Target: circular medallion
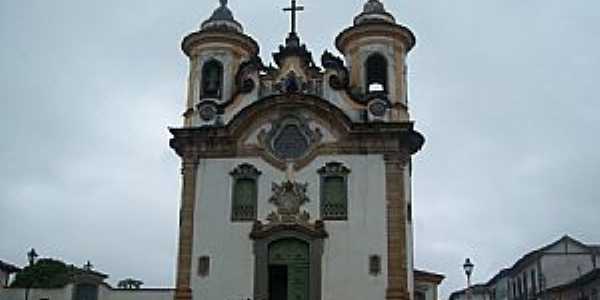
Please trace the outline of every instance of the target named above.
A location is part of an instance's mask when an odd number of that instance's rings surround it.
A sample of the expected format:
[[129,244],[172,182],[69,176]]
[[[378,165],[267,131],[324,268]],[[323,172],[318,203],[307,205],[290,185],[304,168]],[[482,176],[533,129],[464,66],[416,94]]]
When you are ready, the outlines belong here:
[[199,108],[199,115],[202,121],[208,122],[212,121],[216,118],[217,112],[216,108],[212,105],[204,105]]
[[379,99],[377,99],[372,102],[369,106],[369,111],[373,116],[378,117],[384,117],[386,112],[387,112],[388,106],[386,102]]

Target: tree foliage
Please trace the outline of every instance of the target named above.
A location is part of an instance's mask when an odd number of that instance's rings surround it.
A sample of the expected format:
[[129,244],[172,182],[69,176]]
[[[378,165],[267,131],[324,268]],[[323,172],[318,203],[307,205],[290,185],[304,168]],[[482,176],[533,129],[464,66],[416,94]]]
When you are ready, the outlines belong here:
[[51,259],[40,259],[35,264],[26,267],[16,275],[15,279],[11,285],[14,288],[40,288],[44,289],[57,288],[61,288],[69,283],[73,272],[73,268],[60,261]]

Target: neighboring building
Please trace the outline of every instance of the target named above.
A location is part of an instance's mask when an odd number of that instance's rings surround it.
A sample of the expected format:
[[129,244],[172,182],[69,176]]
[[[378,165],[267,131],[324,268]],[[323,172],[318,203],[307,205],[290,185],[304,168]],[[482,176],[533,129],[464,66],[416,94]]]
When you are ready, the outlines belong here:
[[541,294],[541,299],[556,300],[568,300],[572,299],[577,300],[600,300],[600,269],[596,269],[568,283],[551,288]]
[[[526,254],[515,263],[511,268],[503,270],[495,276],[478,291],[482,294],[487,294],[490,300],[512,300],[545,299],[549,295],[567,295],[572,296],[573,287],[581,284],[582,277],[588,280],[598,270],[600,261],[599,246],[586,245],[566,235],[556,242]],[[454,295],[465,295],[465,290],[454,292]],[[589,293],[591,296],[594,288],[589,288]],[[577,298],[559,298],[563,299],[579,299]]]
[[445,278],[443,275],[433,273],[420,270],[414,270],[414,281],[415,279],[414,288],[415,289],[414,296],[414,300],[438,300],[438,287]]
[[2,261],[0,259],[0,289],[2,289],[9,286],[11,275],[21,270],[20,269],[20,268]]
[[449,298],[451,300],[491,300],[491,296],[487,285],[483,284],[472,285],[469,290],[463,290],[457,291],[451,294]]
[[115,289],[105,282],[108,276],[99,272],[88,269],[80,269],[70,265],[70,271],[67,277],[69,279],[61,286],[50,288],[19,288],[7,287],[0,290],[0,300],[103,300],[174,300],[174,289]]
[[170,145],[182,159],[183,178],[176,290],[178,300],[202,299],[305,300],[377,299],[406,300],[414,298],[416,279],[418,287],[430,292],[442,279],[438,277],[419,282],[413,272],[413,230],[411,184],[411,160],[424,144],[424,137],[416,131],[409,115],[407,58],[415,43],[415,36],[407,27],[400,25],[379,0],[368,0],[350,27],[343,30],[334,41],[343,58],[324,51],[319,67],[295,30],[296,0],[288,10],[293,14],[292,28],[284,43],[272,57],[276,65],[264,65],[259,55],[259,45],[235,18],[224,0],[202,27],[183,39],[183,50],[189,59],[189,83],[182,128],[171,128],[173,136]]

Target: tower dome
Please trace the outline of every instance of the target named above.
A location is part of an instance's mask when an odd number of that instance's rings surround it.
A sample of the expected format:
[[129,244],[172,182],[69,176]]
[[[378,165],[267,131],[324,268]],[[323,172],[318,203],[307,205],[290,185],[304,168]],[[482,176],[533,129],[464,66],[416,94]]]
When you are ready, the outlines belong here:
[[370,0],[364,4],[363,8],[363,12],[357,16],[354,20],[354,24],[357,25],[369,22],[380,22],[395,23],[395,18],[391,14],[386,11],[383,3],[378,0]]
[[203,30],[218,28],[225,29],[233,30],[237,32],[242,33],[243,29],[242,25],[236,21],[231,10],[227,6],[228,0],[220,0],[220,6],[215,10],[210,18],[202,23],[201,28]]

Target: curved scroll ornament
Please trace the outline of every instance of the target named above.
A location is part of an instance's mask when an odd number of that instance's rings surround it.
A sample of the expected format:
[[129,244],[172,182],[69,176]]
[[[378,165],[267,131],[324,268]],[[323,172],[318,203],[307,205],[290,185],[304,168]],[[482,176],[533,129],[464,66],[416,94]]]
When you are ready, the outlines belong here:
[[308,184],[299,184],[301,183],[287,181],[280,185],[273,183],[272,189],[273,195],[269,200],[270,203],[274,204],[277,208],[276,212],[272,212],[267,218],[268,221],[272,223],[306,223],[309,221],[310,217],[309,213],[299,208],[309,201],[308,195],[306,195]]
[[336,90],[342,90],[347,88],[349,84],[349,73],[348,69],[344,65],[344,63],[342,59],[334,55],[330,51],[325,51],[321,58],[322,64],[325,69],[332,70],[336,73],[329,78],[329,83],[332,88]]
[[307,120],[300,116],[290,115],[280,119],[272,124],[272,129],[268,132],[263,129],[259,134],[258,139],[260,144],[265,148],[275,157],[281,160],[288,161],[293,161],[304,157],[322,140],[323,136],[319,128],[313,129],[310,128]]

